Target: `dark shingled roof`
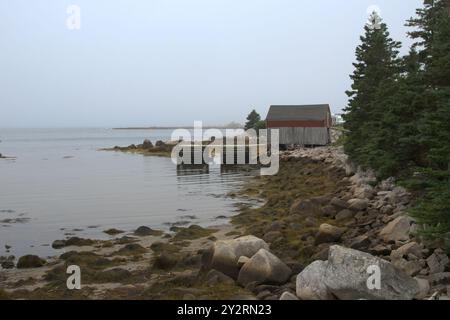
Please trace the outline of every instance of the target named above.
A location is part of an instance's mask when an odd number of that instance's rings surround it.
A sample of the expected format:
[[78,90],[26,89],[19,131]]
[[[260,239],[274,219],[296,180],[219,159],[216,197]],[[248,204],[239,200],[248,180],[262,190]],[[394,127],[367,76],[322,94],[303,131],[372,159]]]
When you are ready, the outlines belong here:
[[266,120],[322,120],[327,119],[330,113],[330,106],[327,104],[319,104],[317,105],[274,105],[270,107]]

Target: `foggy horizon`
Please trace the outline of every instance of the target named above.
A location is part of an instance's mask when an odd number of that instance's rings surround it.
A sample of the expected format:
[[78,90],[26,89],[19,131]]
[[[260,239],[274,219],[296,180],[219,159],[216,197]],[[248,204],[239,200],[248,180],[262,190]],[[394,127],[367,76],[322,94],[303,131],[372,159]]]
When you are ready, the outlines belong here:
[[[196,0],[187,2],[179,0],[163,1],[135,1],[131,4],[116,0],[43,1],[35,2],[2,0],[0,4],[0,82],[0,128],[97,128],[167,126],[192,126],[194,121],[200,120],[209,126],[222,126],[234,121],[243,124],[248,113],[255,108],[264,119],[270,105],[330,104],[333,113],[338,113],[348,104],[345,92],[352,85],[349,76],[353,72],[354,53],[368,16],[367,9],[373,5],[379,6],[384,22],[388,25],[392,38],[403,43],[402,54],[407,52],[411,42],[406,35],[405,21],[412,16],[423,1],[379,1],[353,0],[340,3],[329,0],[320,0],[313,3],[289,0],[232,2],[221,0],[212,1]],[[81,30],[69,30],[66,25],[67,6],[77,4],[81,10]]]

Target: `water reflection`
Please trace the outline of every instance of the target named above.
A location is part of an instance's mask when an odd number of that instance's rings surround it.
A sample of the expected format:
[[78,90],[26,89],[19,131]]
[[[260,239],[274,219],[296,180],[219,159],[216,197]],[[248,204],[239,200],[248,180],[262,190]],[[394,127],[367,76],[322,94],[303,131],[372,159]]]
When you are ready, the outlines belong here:
[[193,165],[189,165],[183,164],[181,165],[177,165],[176,172],[177,172],[177,176],[192,176],[204,174],[210,174],[209,165],[207,164]]

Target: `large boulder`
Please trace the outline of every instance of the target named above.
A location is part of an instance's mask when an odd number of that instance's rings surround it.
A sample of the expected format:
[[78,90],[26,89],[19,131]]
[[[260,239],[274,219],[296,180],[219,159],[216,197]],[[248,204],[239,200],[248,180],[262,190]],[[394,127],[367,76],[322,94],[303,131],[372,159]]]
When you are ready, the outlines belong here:
[[381,230],[379,235],[385,242],[396,241],[404,241],[409,240],[409,236],[412,224],[414,223],[413,219],[407,216],[400,216],[392,221],[385,227]]
[[[404,272],[396,268],[389,262],[366,253],[334,245],[330,248],[328,262],[324,277],[324,283],[333,295],[342,300],[368,299],[373,300],[385,299],[390,300],[411,300],[419,293],[419,286],[416,280],[409,276]],[[368,271],[370,266],[378,266],[380,270],[381,282],[381,289],[369,289],[368,280],[371,275]]]
[[318,233],[316,235],[315,240],[315,244],[318,245],[324,243],[330,243],[339,241],[342,235],[345,231],[345,229],[337,227],[327,224],[323,224],[321,225],[320,225]]
[[245,263],[239,272],[238,281],[239,285],[245,286],[250,283],[255,282],[263,284],[283,284],[288,280],[291,275],[291,269],[277,257],[265,249],[260,249],[256,254],[252,256],[250,260]]
[[332,300],[333,297],[324,282],[324,278],[326,269],[328,265],[328,261],[321,261],[319,260],[312,263],[308,266],[297,276],[296,283],[296,293],[299,298],[303,300]]
[[239,273],[238,261],[242,256],[250,258],[254,255],[261,249],[269,249],[268,245],[265,241],[254,236],[246,236],[235,239],[229,240],[223,240],[215,242],[211,248],[211,249],[206,252],[203,263],[206,269],[215,269],[227,275],[236,279]]

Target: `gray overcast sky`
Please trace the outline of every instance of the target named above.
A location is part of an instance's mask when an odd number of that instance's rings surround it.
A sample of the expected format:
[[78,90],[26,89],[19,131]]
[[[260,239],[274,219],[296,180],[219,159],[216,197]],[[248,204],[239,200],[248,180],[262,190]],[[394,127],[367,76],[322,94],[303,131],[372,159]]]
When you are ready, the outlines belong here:
[[[211,125],[223,124],[233,121],[243,122],[247,113],[254,107],[265,117],[269,104],[296,104],[329,103],[335,113],[347,104],[345,92],[350,86],[349,74],[353,71],[354,52],[367,17],[367,7],[377,5],[394,38],[404,43],[404,53],[411,42],[406,37],[405,20],[414,14],[416,8],[421,6],[422,1],[414,0],[209,0],[0,0],[0,127],[129,126],[156,125],[190,125],[195,119]],[[76,3],[81,9],[81,31],[71,31],[66,28],[66,7]]]

